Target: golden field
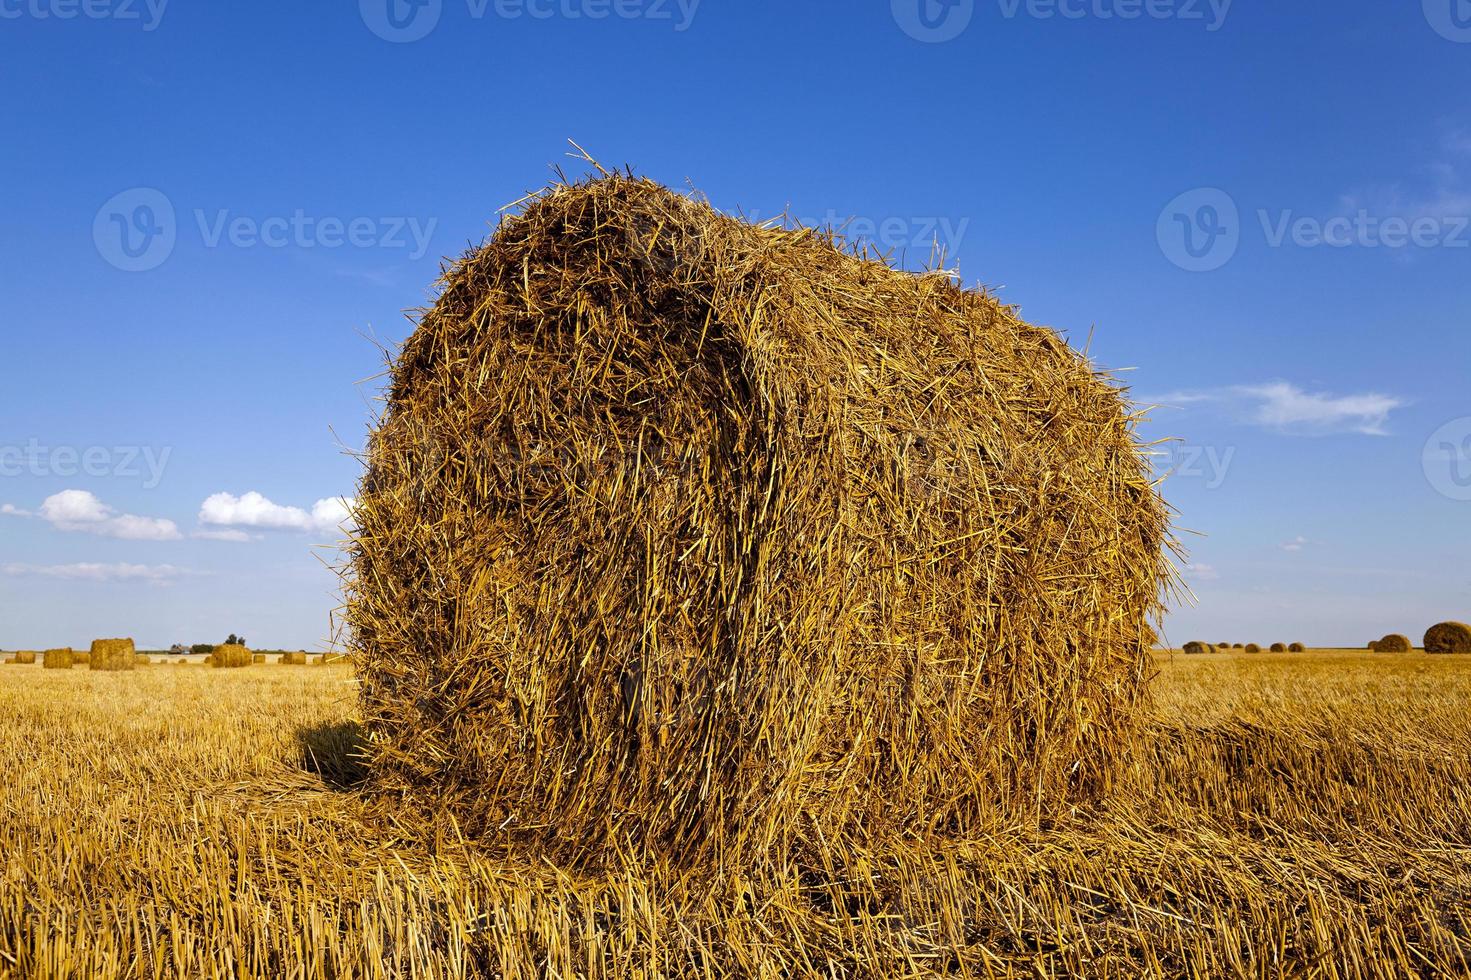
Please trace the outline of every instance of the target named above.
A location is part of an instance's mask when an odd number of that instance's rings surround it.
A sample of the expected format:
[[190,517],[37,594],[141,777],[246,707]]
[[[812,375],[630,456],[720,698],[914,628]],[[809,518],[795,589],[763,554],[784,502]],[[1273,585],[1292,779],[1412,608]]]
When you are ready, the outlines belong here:
[[878,854],[852,850],[841,867],[805,866],[796,857],[753,879],[736,870],[693,881],[662,867],[625,868],[593,877],[520,864],[461,842],[450,821],[362,793],[353,761],[355,685],[349,668],[260,666],[232,671],[159,664],[120,674],[0,666],[0,977],[812,977],[1428,977],[1471,976],[1471,658],[1314,651],[1306,654],[1160,656],[1148,739],[1107,805],[1048,828],[1001,828],[980,840],[915,841]]

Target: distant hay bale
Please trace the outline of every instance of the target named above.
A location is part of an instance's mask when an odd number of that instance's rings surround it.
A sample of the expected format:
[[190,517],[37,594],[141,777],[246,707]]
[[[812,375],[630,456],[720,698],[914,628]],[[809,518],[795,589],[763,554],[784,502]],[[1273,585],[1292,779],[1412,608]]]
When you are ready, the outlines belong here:
[[1231,645],[1231,649],[1244,649],[1244,645],[1241,643],[1236,643]]
[[238,644],[223,644],[216,647],[211,657],[210,666],[221,668],[241,668],[249,666],[254,662],[252,653],[245,646]]
[[1410,640],[1406,636],[1399,634],[1389,634],[1377,642],[1375,648],[1378,652],[1391,653],[1401,653],[1410,652],[1413,648]]
[[1288,645],[1288,652],[1298,653],[1301,652],[1305,652],[1305,646],[1299,642],[1294,642]]
[[1379,641],[1375,640],[1376,641],[1370,641],[1367,645],[1367,649],[1371,651],[1377,652],[1379,648]]
[[217,665],[214,654],[209,654],[203,662],[205,666],[213,667]]
[[1214,645],[1220,649],[1231,649],[1231,644],[1224,641]]
[[14,654],[13,663],[21,665],[34,665],[37,661],[37,651],[18,651]]
[[71,648],[60,648],[44,651],[43,656],[43,669],[70,669],[77,663],[77,656]]
[[1277,642],[1270,645],[1270,652],[1277,653],[1283,653],[1288,652],[1286,644],[1279,642]]
[[133,640],[129,639],[99,639],[92,642],[89,660],[90,669],[94,671],[125,671],[135,669],[137,656]]
[[1432,627],[1425,633],[1424,648],[1427,653],[1442,654],[1460,654],[1471,653],[1471,625],[1452,621],[1438,624]]
[[662,861],[758,853],[794,839],[987,824],[994,815],[1064,813],[1108,787],[1140,729],[1161,587],[1169,581],[1167,519],[1121,389],[1051,330],[1028,324],[990,295],[844,252],[825,234],[752,225],[645,180],[611,176],[542,193],[444,276],[442,295],[397,357],[355,508],[347,616],[375,785],[443,801],[473,832],[510,834],[579,856],[657,848]]
[[253,664],[262,664],[266,663],[266,655],[262,653],[252,653],[251,658]]
[[149,665],[151,663],[151,659],[149,655],[139,653],[135,657],[135,663],[139,666]]
[[1259,653],[1261,652],[1261,647],[1254,643],[1247,643],[1244,648],[1244,652],[1252,654]]
[[1213,649],[1210,645],[1200,641],[1192,641],[1185,643],[1182,649],[1185,654],[1204,654],[1212,651]]
[[288,652],[282,654],[278,661],[285,665],[303,665],[307,664],[307,654],[304,652]]

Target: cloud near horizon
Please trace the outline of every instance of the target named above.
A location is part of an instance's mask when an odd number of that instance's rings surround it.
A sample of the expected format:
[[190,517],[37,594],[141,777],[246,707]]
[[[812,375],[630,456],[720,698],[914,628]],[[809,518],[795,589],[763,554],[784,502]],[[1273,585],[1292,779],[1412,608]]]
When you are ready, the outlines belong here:
[[[309,511],[298,507],[277,504],[254,490],[238,497],[226,492],[216,493],[203,502],[198,518],[201,525],[219,528],[253,528],[269,530],[292,530],[306,532],[338,530],[350,520],[353,498],[340,497],[319,499]],[[238,536],[221,540],[241,540]]]
[[175,541],[183,537],[175,523],[167,519],[146,517],[119,512],[88,491],[69,489],[45,498],[38,513],[7,505],[0,506],[0,514],[24,518],[40,518],[61,531],[86,533],[125,540],[148,541]]
[[15,563],[0,566],[6,576],[37,576],[60,579],[105,582],[140,581],[154,583],[167,583],[193,573],[186,569],[166,564],[153,566],[129,563],[79,563],[43,566]]
[[1338,396],[1321,392],[1309,392],[1284,380],[1265,383],[1173,392],[1141,400],[1167,407],[1182,407],[1205,404],[1218,405],[1242,422],[1293,434],[1322,435],[1345,433],[1380,436],[1388,434],[1387,425],[1390,413],[1407,404],[1402,398],[1373,392]]

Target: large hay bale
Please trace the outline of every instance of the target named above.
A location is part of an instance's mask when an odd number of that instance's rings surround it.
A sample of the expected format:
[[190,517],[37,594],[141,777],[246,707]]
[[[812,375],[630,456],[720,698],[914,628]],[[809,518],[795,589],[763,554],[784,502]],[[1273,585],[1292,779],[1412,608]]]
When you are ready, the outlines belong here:
[[34,665],[37,661],[37,651],[18,651],[14,654],[13,663],[21,665]]
[[70,669],[76,664],[77,658],[72,648],[59,648],[44,651],[42,661],[44,669]]
[[89,660],[90,669],[94,671],[125,671],[135,669],[137,656],[133,640],[129,639],[99,639],[92,642]]
[[1423,646],[1427,653],[1442,654],[1454,654],[1471,653],[1471,625],[1458,622],[1444,622],[1431,627],[1425,634]]
[[1274,653],[1283,653],[1288,652],[1286,644],[1279,642],[1271,643],[1269,650]]
[[1305,652],[1306,649],[1303,643],[1298,642],[1294,642],[1288,645],[1288,652]]
[[1252,643],[1247,643],[1244,648],[1244,652],[1250,654],[1261,653],[1261,648],[1258,644]]
[[1378,652],[1395,653],[1410,652],[1413,648],[1409,638],[1400,634],[1390,634],[1378,641],[1375,648]]
[[1213,648],[1208,644],[1200,641],[1189,641],[1182,647],[1182,651],[1186,654],[1204,654],[1209,652],[1213,652]]
[[305,665],[307,662],[307,655],[304,651],[283,653],[279,659],[279,663],[287,665]]
[[946,275],[913,275],[847,254],[821,233],[754,227],[644,180],[613,177],[548,190],[445,275],[442,295],[399,354],[359,493],[347,613],[375,782],[457,808],[467,829],[544,843],[572,859],[645,846],[672,860],[754,853],[793,839],[977,824],[997,815],[1060,811],[1105,789],[1136,732],[1162,586],[1169,580],[1167,520],[1119,388],[1050,330],[1029,325],[988,295],[959,289]]
[[252,654],[245,646],[238,644],[222,644],[215,647],[214,651],[210,658],[210,666],[221,668],[240,668],[250,666],[254,662]]

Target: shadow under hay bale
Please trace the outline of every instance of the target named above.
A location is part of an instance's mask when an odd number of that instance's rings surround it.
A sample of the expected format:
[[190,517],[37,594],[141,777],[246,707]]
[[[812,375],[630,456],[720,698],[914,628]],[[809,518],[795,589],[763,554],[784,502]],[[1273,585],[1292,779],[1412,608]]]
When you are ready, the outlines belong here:
[[1431,627],[1426,633],[1424,639],[1424,648],[1427,653],[1442,654],[1462,654],[1471,653],[1471,625],[1458,622],[1444,622]]
[[70,669],[76,665],[78,660],[76,653],[70,648],[59,648],[43,651],[43,669]]
[[1413,649],[1410,640],[1406,636],[1398,634],[1389,634],[1377,642],[1375,648],[1378,652],[1391,653],[1400,653],[1409,652]]
[[92,642],[88,663],[92,671],[126,671],[135,669],[137,665],[137,656],[133,640],[129,639],[99,639]]
[[1036,820],[1102,794],[1135,741],[1162,588],[1170,581],[1167,520],[1120,389],[1050,330],[1030,325],[989,295],[959,289],[947,275],[913,275],[843,252],[823,233],[754,227],[647,181],[614,176],[546,191],[446,274],[442,294],[394,363],[386,412],[371,439],[358,500],[347,613],[377,787],[443,801],[473,831],[545,847],[572,861],[643,851],[675,862],[762,855],[796,841],[984,826],[1003,816]]
[[345,790],[360,786],[367,776],[366,757],[366,742],[361,725],[355,722],[336,722],[300,730],[296,735],[303,757],[303,769],[318,775],[332,787]]
[[252,654],[245,646],[238,644],[222,644],[215,647],[210,659],[210,666],[221,668],[241,668],[251,666],[253,662]]

